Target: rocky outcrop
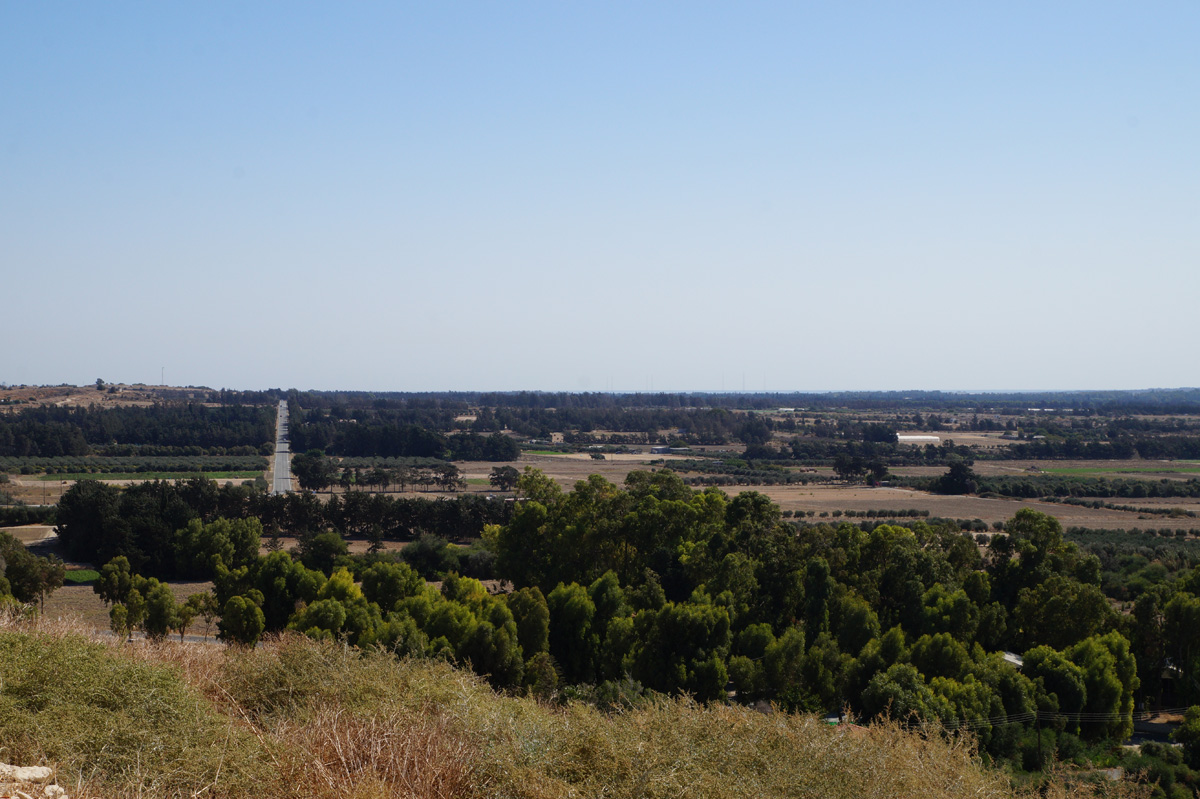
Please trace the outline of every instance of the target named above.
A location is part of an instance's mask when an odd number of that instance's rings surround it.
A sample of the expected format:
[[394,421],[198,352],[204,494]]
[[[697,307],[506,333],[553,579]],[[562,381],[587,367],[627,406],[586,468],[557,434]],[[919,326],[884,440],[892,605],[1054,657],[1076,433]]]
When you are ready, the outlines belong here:
[[0,799],[68,799],[66,791],[55,783],[53,769],[42,766],[22,767],[0,763]]

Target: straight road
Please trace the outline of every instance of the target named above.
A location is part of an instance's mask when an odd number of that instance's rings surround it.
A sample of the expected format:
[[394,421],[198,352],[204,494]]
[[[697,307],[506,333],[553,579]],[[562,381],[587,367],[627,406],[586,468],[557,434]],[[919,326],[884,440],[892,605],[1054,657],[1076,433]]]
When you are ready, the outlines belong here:
[[275,448],[275,457],[274,478],[272,488],[272,494],[282,494],[292,491],[292,477],[290,467],[290,454],[288,434],[288,410],[286,401],[280,401],[277,413],[277,434]]

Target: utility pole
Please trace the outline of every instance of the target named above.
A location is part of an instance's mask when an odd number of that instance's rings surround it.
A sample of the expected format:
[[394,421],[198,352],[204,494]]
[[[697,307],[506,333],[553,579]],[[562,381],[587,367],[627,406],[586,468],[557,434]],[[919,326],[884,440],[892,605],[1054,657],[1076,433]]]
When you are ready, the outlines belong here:
[[1044,768],[1043,764],[1042,743],[1042,730],[1040,720],[1040,715],[1035,710],[1035,724],[1037,729],[1038,741],[1038,760],[1039,768]]

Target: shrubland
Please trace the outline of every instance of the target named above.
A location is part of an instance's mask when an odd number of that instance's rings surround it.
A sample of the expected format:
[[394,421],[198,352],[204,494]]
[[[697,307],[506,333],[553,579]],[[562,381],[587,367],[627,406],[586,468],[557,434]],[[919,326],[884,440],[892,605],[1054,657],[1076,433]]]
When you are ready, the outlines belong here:
[[[849,713],[866,720],[896,719],[968,738],[983,760],[1036,780],[1056,763],[1131,765],[1119,746],[1132,730],[1135,702],[1195,704],[1200,655],[1194,645],[1200,599],[1200,572],[1183,552],[1170,569],[1142,555],[1089,551],[1068,540],[1054,517],[1023,509],[983,546],[952,524],[928,518],[897,524],[791,524],[766,496],[749,491],[732,498],[714,488],[696,492],[670,471],[632,472],[621,487],[595,475],[567,491],[536,470],[526,470],[498,522],[483,525],[483,536],[469,552],[427,536],[396,554],[347,555],[343,535],[387,535],[377,521],[407,505],[355,492],[323,504],[308,494],[274,500],[200,480],[118,490],[82,482],[64,496],[58,525],[65,546],[112,555],[95,587],[112,607],[113,629],[141,628],[153,639],[186,626],[186,612],[157,579],[183,573],[215,583],[207,612],[219,616],[222,639],[252,645],[263,635],[288,630],[363,653],[458,663],[510,698],[557,703],[561,713],[581,702],[600,710],[634,713],[689,697],[712,717],[770,703],[786,713]],[[1195,771],[1165,750],[1149,758],[1172,782],[1160,795],[1197,783]],[[265,523],[301,530],[297,551],[258,553]],[[459,566],[479,562],[512,585],[502,594],[459,574]],[[277,507],[286,512],[264,523],[252,510]],[[1161,681],[1167,669],[1179,674],[1172,687]]]
[[[1019,796],[1005,773],[985,767],[973,753],[969,736],[949,737],[882,721],[868,726],[828,726],[812,715],[758,712],[743,707],[659,696],[608,713],[578,702],[554,705],[495,692],[483,680],[440,659],[402,659],[376,648],[359,649],[291,634],[269,639],[255,649],[176,643],[117,644],[56,624],[19,622],[7,617],[0,625],[0,761],[54,764],[60,782],[76,797],[356,797],[498,797],[516,799],[586,796],[641,797],[917,797],[921,798]],[[1043,796],[1139,795],[1134,786],[1097,784],[1076,778],[1052,780],[1041,787]]]

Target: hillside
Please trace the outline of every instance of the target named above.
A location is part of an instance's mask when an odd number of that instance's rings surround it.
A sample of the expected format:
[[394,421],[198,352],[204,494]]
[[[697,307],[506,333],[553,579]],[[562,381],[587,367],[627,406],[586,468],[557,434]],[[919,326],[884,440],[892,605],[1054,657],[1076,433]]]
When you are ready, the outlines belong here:
[[495,693],[471,674],[434,660],[405,660],[296,637],[277,638],[251,651],[208,645],[118,645],[63,626],[0,623],[0,759],[24,765],[51,764],[72,797],[195,796],[250,797],[507,797],[529,799],[575,796],[710,797],[1004,797],[1014,795],[1004,774],[983,768],[964,743],[924,737],[889,724],[829,727],[814,716],[760,713],[744,708],[662,699],[608,715],[587,705],[548,706]]

